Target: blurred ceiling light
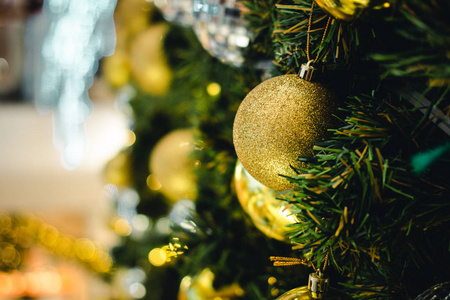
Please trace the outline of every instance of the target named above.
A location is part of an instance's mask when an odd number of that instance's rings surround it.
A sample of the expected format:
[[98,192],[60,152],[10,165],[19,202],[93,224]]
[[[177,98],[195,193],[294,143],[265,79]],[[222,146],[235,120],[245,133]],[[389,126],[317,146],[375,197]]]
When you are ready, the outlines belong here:
[[67,169],[74,169],[80,164],[86,151],[87,141],[85,130],[85,122],[92,112],[92,104],[88,96],[87,90],[92,85],[94,75],[98,68],[98,60],[103,56],[112,55],[116,43],[113,15],[117,0],[79,0],[75,1],[61,0],[46,0],[44,4],[44,11],[50,22],[42,45],[42,64],[40,84],[36,92],[36,106],[39,111],[44,112],[52,111],[54,115],[54,138],[56,147],[62,152],[62,164]]

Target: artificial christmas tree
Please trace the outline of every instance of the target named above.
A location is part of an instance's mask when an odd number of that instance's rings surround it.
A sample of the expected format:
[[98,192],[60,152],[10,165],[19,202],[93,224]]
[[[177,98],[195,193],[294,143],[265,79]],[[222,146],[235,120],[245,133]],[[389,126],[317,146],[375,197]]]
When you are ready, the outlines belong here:
[[[450,198],[449,187],[448,112],[450,25],[445,15],[450,7],[445,1],[398,0],[381,3],[375,1],[359,9],[349,22],[346,18],[336,18],[317,1],[267,1],[240,1],[247,9],[238,11],[224,8],[225,13],[239,13],[247,22],[248,30],[252,32],[250,44],[242,52],[243,60],[236,66],[222,63],[203,49],[192,28],[170,24],[164,39],[165,54],[173,75],[170,87],[165,95],[153,95],[140,88],[130,79],[136,93],[129,101],[134,113],[133,129],[137,138],[130,153],[134,181],[130,184],[142,198],[136,210],[158,222],[162,219],[172,219],[171,230],[165,231],[156,226],[138,241],[128,237],[114,252],[117,264],[129,267],[139,266],[148,272],[146,285],[148,299],[176,298],[181,278],[187,276],[196,277],[207,268],[214,274],[213,289],[218,291],[235,283],[245,292],[234,296],[244,299],[273,299],[307,281],[310,265],[321,269],[328,264],[327,270],[335,287],[358,299],[412,299],[430,286],[447,281],[450,276],[449,232]],[[338,97],[329,99],[327,118],[317,118],[311,126],[320,127],[323,132],[307,152],[292,153],[293,161],[282,166],[290,171],[280,176],[278,169],[269,175],[283,183],[276,197],[289,203],[289,212],[295,220],[285,231],[287,243],[273,239],[256,229],[237,199],[233,179],[240,143],[233,140],[233,125],[237,111],[243,100],[258,84],[278,75],[299,74],[302,63],[314,66],[311,80],[327,85]],[[148,157],[157,141],[171,130],[196,127],[195,147],[192,157],[196,162],[197,194],[191,205],[175,210],[158,190],[148,186]],[[302,136],[288,133],[304,129],[297,118],[303,111],[291,113],[266,123],[268,131],[282,141],[275,141],[270,158],[276,157],[277,144],[296,142]],[[151,266],[146,257],[152,249],[169,245],[174,237],[188,248],[175,259],[158,267]],[[252,153],[264,152],[264,144],[257,142],[244,150],[255,161],[251,174],[271,172],[270,161]],[[283,268],[271,266],[268,258],[272,255],[301,258],[306,266]],[[211,1],[193,1],[195,9],[212,14],[216,11]],[[257,115],[277,115],[279,108],[260,105],[253,108]],[[254,121],[252,115],[238,116],[239,125]],[[151,13],[152,23],[165,22],[156,10]],[[262,61],[274,61],[269,68],[263,67]],[[337,112],[329,106],[338,106]]]

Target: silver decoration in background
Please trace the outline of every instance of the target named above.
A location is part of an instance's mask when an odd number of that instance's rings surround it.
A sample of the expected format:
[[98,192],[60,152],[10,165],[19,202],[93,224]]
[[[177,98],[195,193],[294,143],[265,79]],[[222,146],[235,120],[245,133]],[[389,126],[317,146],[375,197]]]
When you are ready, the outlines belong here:
[[175,204],[170,212],[169,216],[172,221],[180,227],[193,233],[197,232],[197,226],[192,219],[192,215],[195,214],[195,203],[188,199],[182,199]]
[[147,278],[145,271],[139,267],[134,267],[129,269],[119,269],[115,274],[114,280],[117,287],[119,287],[121,296],[117,298],[124,299],[140,299],[146,297],[147,291],[143,284]]
[[175,23],[182,26],[188,27],[193,25],[192,10],[192,0],[153,0],[155,5],[161,12],[163,16],[167,21]]
[[116,185],[111,184],[107,184],[104,188],[104,192],[106,197],[111,201],[114,207],[116,207],[117,216],[123,219],[129,226],[130,230],[130,234],[132,238],[138,240],[144,237],[147,231],[151,229],[153,225],[153,221],[147,216],[142,214],[138,214],[137,207],[140,202],[140,196],[134,189],[125,187],[118,188]]
[[140,201],[139,195],[134,189],[128,188],[123,188],[119,193],[117,204],[117,214],[121,217],[125,219],[130,226],[133,222],[133,221],[137,214],[137,210],[136,208]]
[[115,33],[113,13],[118,0],[46,0],[44,4],[44,12],[49,20],[49,25],[43,41],[41,60],[41,75],[35,97],[37,109],[41,112],[53,112],[54,126],[54,141],[56,146],[62,153],[62,164],[67,169],[74,169],[81,163],[87,146],[87,139],[85,131],[85,122],[92,112],[93,106],[88,95],[88,90],[92,84],[94,76],[98,68],[98,61],[101,57],[110,55],[114,52],[115,42]]
[[249,45],[252,35],[248,28],[247,24],[242,15],[245,8],[240,1],[228,0],[193,0],[193,6],[194,30],[202,45],[209,53],[223,62],[239,68],[244,63],[243,50]]

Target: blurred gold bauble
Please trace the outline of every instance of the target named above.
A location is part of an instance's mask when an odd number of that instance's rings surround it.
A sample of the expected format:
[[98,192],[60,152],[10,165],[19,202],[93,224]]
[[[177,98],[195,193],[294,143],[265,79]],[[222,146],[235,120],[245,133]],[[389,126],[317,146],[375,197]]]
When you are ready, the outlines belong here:
[[386,0],[314,0],[321,8],[332,16],[337,19],[348,21],[352,21],[358,18],[364,10],[369,9],[367,8],[376,9],[385,8],[390,6],[390,3]]
[[117,88],[123,86],[129,82],[130,78],[130,74],[131,68],[128,54],[122,50],[116,49],[115,53],[111,56],[103,58],[103,75],[107,82],[113,87]]
[[229,300],[238,298],[244,295],[244,291],[239,285],[235,283],[229,286],[223,287],[218,290],[214,290],[213,283],[215,275],[208,269],[204,269],[199,275],[192,278],[189,276],[184,277],[181,282],[178,296],[178,300],[205,300],[214,299]]
[[132,181],[131,176],[131,165],[129,155],[129,151],[125,150],[121,150],[115,157],[108,161],[104,168],[103,173],[106,182],[118,186],[130,186]]
[[163,48],[163,41],[166,34],[169,28],[167,24],[163,23],[153,25],[149,26],[146,30],[140,33],[133,41],[131,45],[130,51],[132,62],[133,69],[143,67],[141,66],[146,65],[150,62],[159,61],[163,58],[164,53]]
[[163,48],[163,41],[168,29],[168,25],[161,22],[160,24],[154,25],[141,33],[134,39],[130,49],[131,71],[140,89],[148,93],[155,95],[160,95],[164,94],[169,90],[172,78],[172,72],[167,63]]
[[118,1],[117,6],[115,10],[114,16],[116,27],[121,29],[124,28],[130,35],[134,35],[148,27],[151,19],[150,17],[152,13],[153,8],[152,4],[148,1],[142,0],[129,0],[125,1]]
[[172,72],[170,68],[166,64],[162,62],[155,62],[140,69],[139,72],[135,72],[135,78],[136,82],[141,90],[150,94],[157,95],[163,95],[169,91],[170,85],[172,77]]
[[288,202],[276,199],[276,191],[273,190],[263,185],[257,181],[247,172],[238,160],[235,171],[234,178],[237,196],[241,205],[245,211],[250,217],[257,228],[267,236],[282,241],[286,241],[288,240],[284,233],[289,229],[285,226],[291,224],[297,223],[295,218],[289,214],[293,211],[287,207]]
[[266,80],[257,86],[245,97],[236,114],[233,130],[233,140],[237,156],[244,167],[253,177],[264,185],[277,191],[283,191],[296,187],[278,174],[289,175],[290,166],[299,167],[307,167],[296,160],[300,156],[312,156],[314,144],[324,139],[327,134],[327,130],[334,121],[333,113],[337,110],[336,98],[330,91],[320,84],[304,80],[295,75],[283,75]]
[[160,190],[170,201],[175,202],[184,199],[195,200],[197,193],[196,184],[196,180],[194,172],[195,166],[195,161],[189,156],[194,149],[194,134],[192,129],[179,129],[169,133],[160,140],[155,146],[151,154],[150,159],[149,167],[151,175],[160,183]]

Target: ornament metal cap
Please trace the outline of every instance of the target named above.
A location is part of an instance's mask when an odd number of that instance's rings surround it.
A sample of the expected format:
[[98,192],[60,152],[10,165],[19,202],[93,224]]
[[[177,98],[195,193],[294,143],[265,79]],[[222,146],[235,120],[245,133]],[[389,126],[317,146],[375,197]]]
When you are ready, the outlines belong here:
[[319,271],[316,273],[311,273],[309,276],[308,284],[308,288],[310,292],[313,299],[322,299],[327,293],[329,289],[329,277]]
[[310,81],[311,81],[315,68],[310,64],[314,61],[310,60],[305,65],[305,63],[301,65],[301,69],[299,73],[299,77],[305,80]]

